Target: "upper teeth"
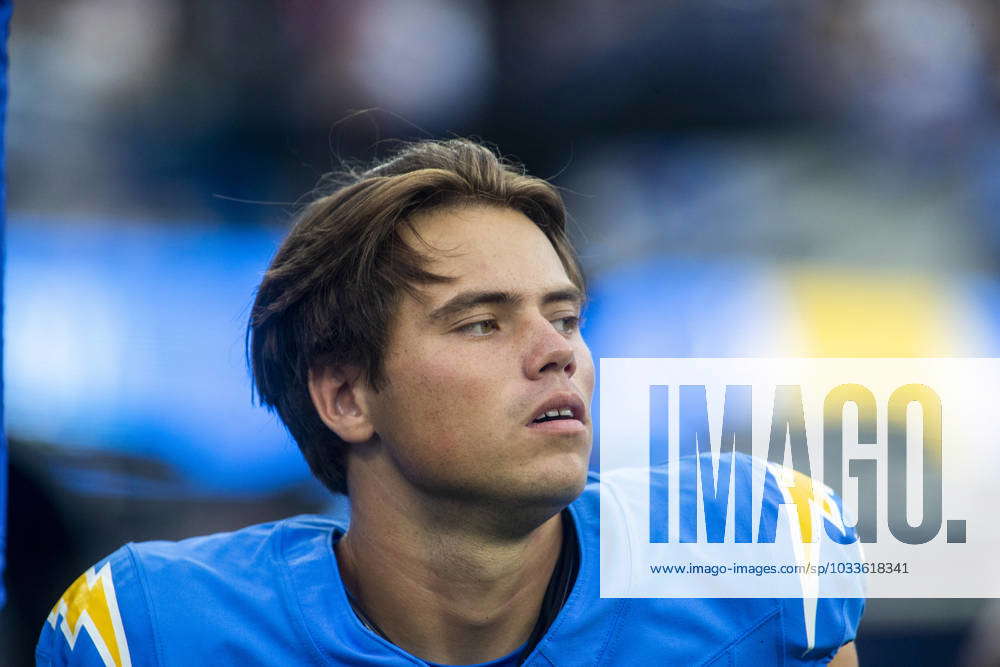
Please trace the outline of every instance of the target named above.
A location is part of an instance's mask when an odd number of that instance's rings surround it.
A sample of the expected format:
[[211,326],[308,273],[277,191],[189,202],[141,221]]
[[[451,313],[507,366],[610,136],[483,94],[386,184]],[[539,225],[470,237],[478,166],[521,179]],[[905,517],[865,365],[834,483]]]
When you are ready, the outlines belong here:
[[549,410],[539,415],[535,420],[541,419],[547,417],[551,418],[560,417],[573,417],[573,411],[569,408],[564,408],[557,410],[555,409]]

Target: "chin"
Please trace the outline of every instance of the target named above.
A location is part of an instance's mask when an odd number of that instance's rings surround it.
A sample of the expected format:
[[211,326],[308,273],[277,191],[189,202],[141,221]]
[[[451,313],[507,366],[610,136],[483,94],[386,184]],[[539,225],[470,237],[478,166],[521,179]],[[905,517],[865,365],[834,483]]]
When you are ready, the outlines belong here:
[[586,484],[588,467],[586,458],[579,460],[574,460],[570,462],[561,461],[559,465],[546,470],[540,470],[531,481],[522,477],[521,484],[512,486],[521,486],[523,493],[522,500],[527,504],[533,504],[550,507],[558,511],[573,502],[582,492]]
[[561,487],[549,486],[543,491],[536,489],[515,495],[510,495],[502,500],[503,504],[493,507],[502,507],[502,512],[494,515],[498,532],[513,537],[521,537],[531,532],[561,512],[575,500],[583,490],[585,479],[578,484],[569,484]]

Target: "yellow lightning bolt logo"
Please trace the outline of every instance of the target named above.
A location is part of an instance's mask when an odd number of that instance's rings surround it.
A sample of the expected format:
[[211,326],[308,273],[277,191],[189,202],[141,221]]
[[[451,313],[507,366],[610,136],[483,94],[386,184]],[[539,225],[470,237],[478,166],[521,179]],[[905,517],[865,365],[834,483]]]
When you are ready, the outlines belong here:
[[86,629],[87,633],[103,660],[105,667],[131,667],[131,660],[117,601],[109,563],[105,563],[99,572],[92,567],[74,581],[49,613],[47,621],[53,629],[59,628],[67,641],[71,650],[75,648],[81,629]]

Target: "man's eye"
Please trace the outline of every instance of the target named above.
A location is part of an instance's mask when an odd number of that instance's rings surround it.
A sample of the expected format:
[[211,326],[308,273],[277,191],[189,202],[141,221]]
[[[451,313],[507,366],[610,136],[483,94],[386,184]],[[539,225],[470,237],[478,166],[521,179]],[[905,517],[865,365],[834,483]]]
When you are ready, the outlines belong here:
[[459,331],[476,336],[484,336],[494,332],[497,328],[497,324],[496,320],[490,319],[482,320],[465,325],[459,328]]
[[580,316],[568,316],[554,320],[553,321],[553,325],[556,329],[558,331],[562,333],[572,333],[578,330],[580,325]]

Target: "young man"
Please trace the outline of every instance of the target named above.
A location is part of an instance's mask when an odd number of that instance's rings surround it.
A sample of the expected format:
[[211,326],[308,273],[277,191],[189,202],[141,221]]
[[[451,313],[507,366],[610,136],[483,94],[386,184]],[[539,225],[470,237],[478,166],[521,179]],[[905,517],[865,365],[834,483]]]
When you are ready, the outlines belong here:
[[259,398],[281,416],[319,479],[334,492],[348,493],[353,509],[349,528],[322,517],[300,517],[226,534],[170,543],[129,544],[83,575],[58,602],[41,633],[38,664],[115,665],[268,664],[525,665],[782,664],[854,663],[852,641],[862,604],[853,600],[819,600],[814,637],[805,637],[800,600],[601,599],[599,595],[597,485],[585,486],[592,435],[590,403],[594,387],[594,364],[579,331],[584,281],[566,236],[563,203],[554,187],[500,161],[490,150],[466,140],[417,143],[306,208],[261,282],[249,327],[250,354]]

